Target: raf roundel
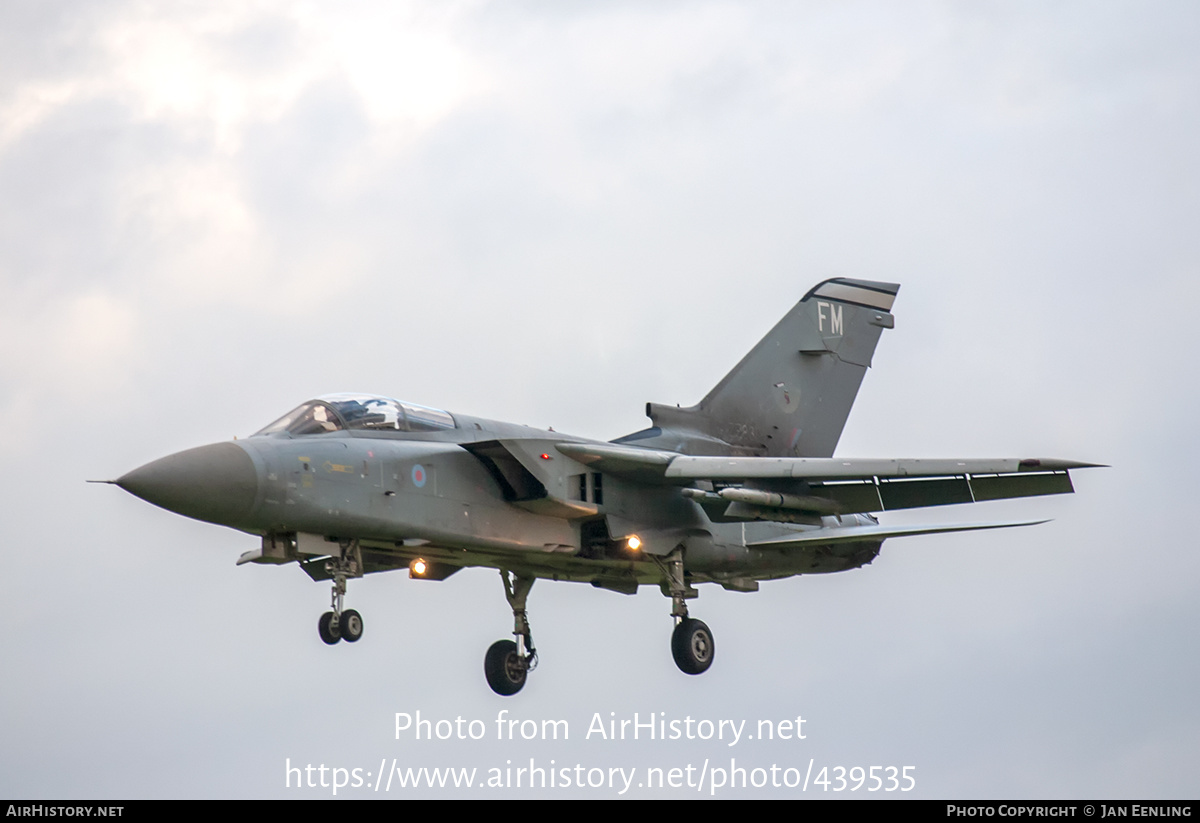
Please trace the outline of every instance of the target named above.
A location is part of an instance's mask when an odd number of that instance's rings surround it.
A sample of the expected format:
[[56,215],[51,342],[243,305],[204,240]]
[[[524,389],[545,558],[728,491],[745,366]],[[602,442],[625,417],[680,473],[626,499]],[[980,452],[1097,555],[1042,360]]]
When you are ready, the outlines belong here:
[[421,488],[426,484],[427,476],[424,466],[417,464],[413,467],[411,475],[413,483],[416,487]]

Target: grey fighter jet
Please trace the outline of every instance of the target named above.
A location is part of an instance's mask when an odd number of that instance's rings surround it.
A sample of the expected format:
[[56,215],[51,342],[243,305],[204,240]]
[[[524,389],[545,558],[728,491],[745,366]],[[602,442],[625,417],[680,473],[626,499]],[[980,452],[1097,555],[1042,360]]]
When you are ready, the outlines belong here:
[[695,407],[646,404],[650,427],[608,443],[459,414],[371,394],[332,394],[308,401],[247,439],[194,448],[147,464],[112,482],[138,497],[174,512],[259,536],[261,546],[241,556],[240,563],[296,564],[315,581],[332,581],[331,609],[319,618],[319,637],[328,644],[361,639],[363,617],[343,605],[348,580],[372,573],[406,568],[411,578],[442,581],[467,566],[498,569],[514,618],[513,640],[498,640],[486,653],[484,674],[493,691],[515,695],[538,660],[525,605],[535,579],[576,581],[627,595],[654,584],[672,601],[672,655],[683,673],[704,673],[714,661],[714,637],[705,623],[689,616],[688,600],[698,596],[697,583],[713,583],[738,592],[754,592],[763,580],[850,570],[872,562],[887,537],[1028,525],[1033,521],[924,526],[884,526],[874,512],[1073,492],[1068,470],[1095,464],[1043,459],[841,459],[832,456],[882,330],[892,329],[896,284],[837,278],[817,284]]

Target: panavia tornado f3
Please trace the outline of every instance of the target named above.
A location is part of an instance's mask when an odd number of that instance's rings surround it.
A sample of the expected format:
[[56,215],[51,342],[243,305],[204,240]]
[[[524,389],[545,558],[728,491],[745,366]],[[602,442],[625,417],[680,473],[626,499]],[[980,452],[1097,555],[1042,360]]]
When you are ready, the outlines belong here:
[[516,694],[538,661],[525,604],[536,579],[574,581],[625,594],[656,584],[672,603],[672,655],[683,673],[701,675],[714,662],[714,634],[687,609],[702,582],[741,592],[756,591],[761,580],[849,570],[871,563],[888,537],[1033,525],[1036,521],[920,526],[881,525],[874,512],[1073,492],[1069,470],[1096,464],[1046,459],[845,459],[832,456],[880,335],[892,326],[897,284],[838,278],[817,284],[695,407],[646,404],[652,426],[608,443],[474,417],[370,394],[331,394],[304,403],[247,439],[190,449],[147,464],[111,482],[147,501],[179,514],[261,536],[261,547],[243,554],[237,563],[298,564],[314,581],[332,580],[331,609],[319,618],[319,634],[324,643],[357,642],[363,635],[363,617],[344,605],[347,581],[369,573],[407,568],[410,578],[442,581],[467,566],[498,569],[514,618],[513,640],[498,640],[485,654],[485,679],[498,695]]

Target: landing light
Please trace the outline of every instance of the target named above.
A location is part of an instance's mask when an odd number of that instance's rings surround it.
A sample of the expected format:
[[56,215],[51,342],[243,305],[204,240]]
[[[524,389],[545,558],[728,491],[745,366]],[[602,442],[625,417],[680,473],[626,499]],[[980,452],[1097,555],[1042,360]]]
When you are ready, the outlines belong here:
[[630,550],[637,551],[641,548],[642,542],[638,536],[634,535],[628,538],[627,545]]
[[420,558],[416,558],[410,564],[410,578],[420,577],[424,576],[428,569],[427,562]]

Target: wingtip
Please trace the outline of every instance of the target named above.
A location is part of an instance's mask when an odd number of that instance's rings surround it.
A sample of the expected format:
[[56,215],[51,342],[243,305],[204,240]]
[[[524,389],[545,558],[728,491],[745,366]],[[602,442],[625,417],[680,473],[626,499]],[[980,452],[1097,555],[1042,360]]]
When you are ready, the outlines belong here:
[[1019,461],[1017,470],[1024,471],[1069,470],[1091,468],[1108,468],[1110,465],[1079,461],[1056,459],[1026,458]]

